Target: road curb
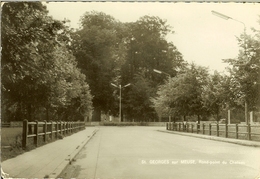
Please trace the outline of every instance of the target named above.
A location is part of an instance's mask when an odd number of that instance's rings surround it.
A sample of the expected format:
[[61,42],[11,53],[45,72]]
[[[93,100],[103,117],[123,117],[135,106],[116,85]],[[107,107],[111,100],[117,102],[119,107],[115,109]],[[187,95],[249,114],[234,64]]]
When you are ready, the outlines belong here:
[[81,142],[73,152],[67,156],[61,164],[55,168],[53,172],[50,172],[52,173],[48,175],[48,178],[57,178],[60,174],[67,166],[68,165],[72,162],[73,162],[74,159],[77,155],[90,140],[98,131],[100,129],[95,129],[90,136],[88,136],[85,140]]
[[158,130],[156,131],[162,132],[174,134],[180,135],[193,137],[205,139],[217,141],[231,143],[245,146],[256,147],[260,147],[260,142],[254,141],[250,141],[235,139],[227,138],[223,138],[215,136],[209,136],[198,134],[185,133],[173,131],[162,130]]

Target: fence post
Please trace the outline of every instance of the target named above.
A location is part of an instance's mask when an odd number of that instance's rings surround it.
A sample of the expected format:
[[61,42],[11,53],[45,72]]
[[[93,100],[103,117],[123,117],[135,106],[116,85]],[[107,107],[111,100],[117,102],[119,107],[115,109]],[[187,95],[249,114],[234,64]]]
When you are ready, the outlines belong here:
[[205,133],[205,123],[202,124],[202,130],[204,136]]
[[63,123],[64,122],[60,121],[60,126],[61,130],[60,133],[62,136],[64,131],[63,130]]
[[194,126],[195,125],[191,124],[191,133],[193,133],[193,130]]
[[37,148],[38,144],[38,121],[35,121],[34,133],[36,136],[34,138],[34,143]]
[[65,128],[64,131],[65,129],[65,134],[69,133],[68,132],[68,124],[67,126],[68,122],[66,120],[65,124]]
[[62,122],[60,120],[60,126],[59,124],[60,128],[59,126],[60,130],[60,135],[62,135]]
[[199,130],[199,125],[201,124],[197,123],[196,126],[197,124],[197,133],[198,135],[200,128]]
[[68,122],[68,132],[71,133],[71,122]]
[[166,124],[166,130],[169,130],[168,125],[168,121]]
[[237,123],[235,127],[236,129],[236,139],[238,139],[238,131],[239,133],[238,129],[238,125]]
[[219,136],[219,124],[218,122],[216,128],[217,126],[217,136]]
[[62,121],[59,121],[59,126],[60,132],[59,132],[61,136],[62,134]]
[[57,120],[55,126],[56,136],[55,134],[57,140],[58,137],[58,129],[59,131],[58,122]]
[[62,123],[63,129],[63,133],[65,136],[66,133],[66,129],[65,131],[66,127],[66,122],[64,121]]
[[28,130],[28,122],[29,121],[25,120],[23,122],[23,135],[22,142],[22,146],[25,150],[27,144],[27,140]]
[[189,123],[186,123],[186,131],[189,132]]
[[225,132],[225,137],[228,138],[228,125],[229,124],[225,123],[225,130],[226,134]]
[[50,130],[51,134],[50,138],[51,136],[51,140],[53,140],[53,121],[52,120],[50,126],[51,124]]
[[63,132],[65,136],[66,133],[66,122],[64,120],[63,125]]
[[248,127],[248,140],[251,140],[251,126],[249,122]]
[[44,124],[44,130],[43,128],[44,136],[44,142],[48,141],[47,140],[47,121],[45,119]]

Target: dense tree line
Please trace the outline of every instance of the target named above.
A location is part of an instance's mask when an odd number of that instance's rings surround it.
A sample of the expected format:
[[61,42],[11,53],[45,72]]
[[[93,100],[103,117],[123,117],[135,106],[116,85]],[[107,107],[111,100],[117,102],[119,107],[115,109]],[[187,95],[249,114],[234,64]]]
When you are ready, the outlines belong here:
[[244,122],[246,117],[248,123],[248,115],[250,111],[254,111],[254,116],[258,121],[260,117],[259,113],[260,109],[260,53],[259,49],[260,45],[260,30],[254,30],[255,34],[252,36],[246,34],[242,34],[238,39],[238,45],[241,47],[237,58],[233,59],[225,59],[224,62],[228,63],[227,74],[221,74],[215,71],[214,74],[209,74],[208,69],[192,64],[186,65],[185,70],[180,72],[174,77],[170,78],[158,88],[157,95],[150,99],[159,116],[173,116],[186,121],[186,117],[197,116],[197,120],[199,123],[202,117],[208,119],[212,116],[214,120],[218,121],[222,118],[228,118],[225,114],[229,110],[234,111],[234,116],[233,118]]
[[[260,32],[255,29],[255,37],[244,34],[238,38],[241,49],[236,59],[226,59],[225,62],[229,64],[228,74],[221,74],[217,72],[210,74],[207,68],[186,62],[173,42],[168,42],[165,37],[170,33],[174,33],[173,27],[169,26],[166,21],[154,16],[142,16],[136,22],[122,23],[111,16],[101,12],[87,12],[80,18],[80,28],[75,30],[69,28],[66,21],[58,21],[49,16],[46,7],[39,2],[13,2],[4,4],[2,10],[2,58],[1,62],[2,80],[1,106],[3,119],[14,120],[80,120],[93,113],[93,120],[100,121],[102,114],[119,116],[119,88],[115,88],[111,83],[123,86],[130,83],[131,85],[122,89],[122,118],[131,121],[160,121],[162,116],[172,116],[175,120],[192,116],[196,116],[198,121],[211,117],[219,120],[227,109],[239,110],[244,108],[246,103],[248,110],[259,111],[260,101],[259,96],[260,72]],[[159,74],[155,73],[154,69],[160,70],[165,73]]]
[[2,50],[1,67],[1,78],[2,82],[1,91],[1,110],[3,119],[7,121],[28,119],[29,121],[34,120],[81,120],[91,112],[92,108],[92,97],[90,93],[89,86],[85,80],[85,75],[81,73],[77,66],[77,62],[68,48],[71,42],[70,31],[65,22],[55,20],[49,16],[45,6],[38,2],[14,2],[10,3],[5,3],[2,8],[1,37]]
[[157,17],[151,17],[147,16],[141,17],[138,21],[130,23],[121,23],[112,17],[101,12],[86,12],[81,19],[81,28],[73,34],[72,50],[78,62],[78,66],[87,77],[87,81],[90,85],[93,96],[94,117],[93,120],[100,120],[101,113],[114,115],[118,115],[118,107],[119,89],[112,86],[111,83],[124,86],[130,82],[130,86],[122,89],[122,114],[130,120],[134,120],[138,121],[145,120],[149,120],[157,117],[154,109],[151,105],[150,97],[155,94],[158,84],[162,83],[165,77],[154,73],[153,69],[162,69],[173,75],[176,73],[175,68],[180,67],[183,62],[182,56],[175,46],[165,40],[165,36],[172,31],[165,21]]

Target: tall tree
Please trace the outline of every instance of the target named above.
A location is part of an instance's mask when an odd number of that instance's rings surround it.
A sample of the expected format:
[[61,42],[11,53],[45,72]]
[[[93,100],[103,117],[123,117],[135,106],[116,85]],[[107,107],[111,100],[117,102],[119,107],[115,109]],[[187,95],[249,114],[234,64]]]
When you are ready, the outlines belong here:
[[81,21],[81,27],[73,36],[74,41],[72,47],[73,52],[78,62],[78,66],[87,77],[87,82],[89,83],[92,95],[94,96],[93,101],[94,111],[93,120],[100,120],[101,111],[108,112],[110,108],[113,103],[113,98],[112,96],[113,90],[110,83],[118,78],[119,72],[119,67],[123,60],[124,54],[124,48],[123,43],[124,39],[122,35],[123,31],[123,25],[112,17],[101,12],[87,12],[82,16]]
[[190,116],[194,115],[198,116],[198,122],[200,122],[200,117],[206,114],[206,110],[203,105],[202,93],[204,87],[207,83],[207,78],[208,74],[207,69],[200,66],[194,65],[196,64],[191,64],[185,71],[170,79],[163,85],[159,88],[157,100],[154,101],[154,105],[157,106],[163,102],[164,106],[173,110],[170,112],[174,112],[175,115],[182,115],[186,121],[186,116]]
[[260,52],[260,31],[255,29],[255,35],[251,36],[246,34],[241,35],[238,39],[238,43],[240,47],[239,56],[235,59],[227,59],[223,62],[229,63],[230,67],[229,69],[231,81],[230,86],[232,90],[235,95],[235,101],[237,105],[243,106],[247,104],[249,110],[260,110]]
[[136,121],[150,121],[156,117],[154,109],[151,107],[152,103],[151,104],[150,98],[153,92],[153,89],[150,82],[147,78],[144,77],[144,73],[140,73],[135,75],[134,80],[130,87],[130,88],[126,94],[127,94],[124,101],[124,108],[126,116],[130,119],[134,119]]
[[133,79],[134,75],[140,72],[144,72],[147,79],[153,80],[156,85],[160,82],[162,82],[162,78],[155,74],[154,75],[153,69],[161,70],[172,75],[176,75],[174,69],[178,67],[183,60],[182,56],[175,46],[171,43],[166,41],[166,37],[169,33],[173,33],[172,28],[168,25],[166,20],[163,20],[158,17],[152,16],[142,16],[138,21],[131,23],[127,24],[128,29],[127,44],[128,48],[125,65],[123,67],[123,78],[127,81]]
[[[166,37],[169,33],[173,33],[172,28],[168,25],[166,20],[163,20],[158,17],[152,16],[144,16],[135,22],[126,24],[127,32],[126,41],[127,51],[125,63],[123,64],[121,72],[122,72],[122,84],[130,83],[129,82],[133,84],[133,88],[130,88],[130,92],[133,97],[132,98],[128,98],[126,106],[129,109],[135,106],[134,108],[139,108],[139,112],[137,109],[134,113],[136,115],[143,116],[143,111],[140,109],[147,109],[146,114],[154,115],[155,111],[151,106],[150,98],[154,97],[158,85],[163,83],[167,76],[154,73],[154,69],[160,70],[173,76],[177,75],[177,69],[183,66],[184,61],[181,54],[177,49],[172,42],[167,42]],[[141,91],[148,93],[137,100],[133,95],[139,96]],[[132,116],[131,110],[127,110],[128,116]],[[147,92],[146,84],[149,84],[150,91]],[[135,90],[134,86],[139,86],[139,90]],[[139,106],[136,106],[136,101],[139,101]],[[140,86],[144,81],[147,82]]]
[[210,114],[215,115],[216,120],[219,121],[222,108],[227,102],[224,88],[225,90],[224,76],[223,76],[219,73],[216,70],[213,75],[210,75],[207,81],[207,83],[208,84],[204,85],[202,93],[203,104],[206,109]]
[[[55,20],[49,16],[45,6],[38,2],[11,2],[3,4],[2,19],[2,58],[1,62],[2,78],[2,107],[3,111],[14,113],[13,119],[20,120],[27,118],[29,120],[34,120],[38,109],[43,108],[47,111],[58,104],[63,106],[71,100],[74,96],[70,98],[65,98],[63,94],[68,93],[69,89],[65,87],[72,81],[67,77],[75,73],[80,73],[76,68],[76,64],[73,58],[67,49],[67,46],[70,42],[69,32],[64,22]],[[76,71],[68,71],[68,68],[72,68]],[[84,78],[79,79],[84,81]]]

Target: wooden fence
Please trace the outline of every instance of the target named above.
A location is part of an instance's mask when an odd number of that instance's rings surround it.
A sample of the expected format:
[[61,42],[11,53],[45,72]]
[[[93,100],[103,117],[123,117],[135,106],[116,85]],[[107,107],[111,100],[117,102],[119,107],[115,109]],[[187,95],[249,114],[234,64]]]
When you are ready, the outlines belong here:
[[[23,123],[22,145],[23,148],[26,148],[28,141],[29,138],[33,138],[34,144],[37,148],[39,141],[39,137],[42,136],[43,138],[43,142],[46,142],[48,137],[52,140],[52,139],[61,137],[63,135],[74,133],[85,128],[85,122],[65,122],[61,121],[53,122],[45,122],[47,121],[41,122],[36,121],[32,122],[28,122],[27,120],[24,120]],[[28,130],[31,129],[31,131]]]
[[2,122],[1,125],[1,127],[11,127],[11,123],[9,122]]
[[260,141],[260,125],[253,125],[247,124],[249,125],[241,124],[225,124],[211,123],[207,124],[203,123],[204,124],[184,123],[183,122],[177,123],[170,122],[166,123],[166,129],[168,130],[175,131],[188,132],[206,135],[222,137],[229,138],[243,139]]

